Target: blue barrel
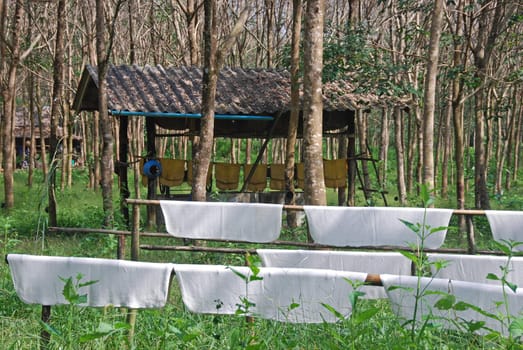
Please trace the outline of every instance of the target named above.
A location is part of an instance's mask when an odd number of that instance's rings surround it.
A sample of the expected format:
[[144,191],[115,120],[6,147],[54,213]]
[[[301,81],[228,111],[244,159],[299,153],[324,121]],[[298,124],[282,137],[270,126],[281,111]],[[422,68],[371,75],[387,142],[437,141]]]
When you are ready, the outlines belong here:
[[162,172],[162,168],[161,164],[158,160],[154,159],[153,160],[149,160],[145,163],[143,167],[143,171],[144,175],[151,179],[154,179],[160,176]]

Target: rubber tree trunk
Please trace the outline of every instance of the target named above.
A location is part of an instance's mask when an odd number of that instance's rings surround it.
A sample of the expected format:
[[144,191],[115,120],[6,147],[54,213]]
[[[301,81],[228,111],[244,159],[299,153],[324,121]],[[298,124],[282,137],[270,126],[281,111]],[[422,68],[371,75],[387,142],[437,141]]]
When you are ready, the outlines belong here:
[[[285,203],[291,205],[296,204],[294,180],[295,154],[300,109],[299,102],[299,67],[300,45],[302,9],[301,0],[293,0],[293,15],[292,38],[291,63],[291,108],[286,147],[285,170],[285,188],[286,194],[285,199]],[[297,214],[293,211],[287,211],[287,223],[289,227],[297,227]]]
[[432,14],[429,45],[428,52],[428,59],[425,78],[423,121],[424,119],[423,128],[423,183],[427,186],[429,190],[433,190],[435,185],[434,148],[434,127],[436,96],[436,87],[438,70],[439,54],[439,45],[442,29],[443,11],[444,7],[443,0],[435,0]]
[[322,95],[322,78],[323,38],[324,0],[312,0],[307,2],[305,34],[304,62],[304,81],[303,85],[304,101],[304,113],[303,117],[304,121],[304,135],[305,195],[305,203],[311,205],[327,205],[323,166],[323,131],[322,114],[323,110]]
[[58,122],[60,117],[63,91],[64,48],[65,22],[66,18],[65,13],[65,0],[58,1],[57,22],[57,29],[55,47],[55,51],[53,75],[53,95],[51,109],[51,126],[49,168],[49,206],[48,210],[50,226],[57,226],[57,207],[55,191],[56,189],[56,171],[59,169],[57,157],[59,153],[60,144],[57,133],[59,124]]

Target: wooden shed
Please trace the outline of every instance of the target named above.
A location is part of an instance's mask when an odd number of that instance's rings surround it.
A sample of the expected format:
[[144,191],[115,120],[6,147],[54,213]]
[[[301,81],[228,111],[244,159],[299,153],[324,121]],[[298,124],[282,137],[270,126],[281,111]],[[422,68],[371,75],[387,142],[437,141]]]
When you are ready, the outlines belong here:
[[[108,107],[110,114],[124,121],[129,117],[145,117],[148,125],[148,135],[154,135],[155,125],[168,129],[175,130],[177,135],[199,135],[200,130],[202,81],[202,69],[195,67],[176,67],[122,65],[109,67],[107,75]],[[287,137],[290,113],[291,88],[289,71],[283,70],[234,68],[223,68],[220,72],[217,83],[214,137],[260,138],[267,139],[278,137]],[[355,110],[383,106],[389,102],[375,95],[355,93],[352,85],[347,81],[338,81],[323,85],[323,130],[325,136],[344,134],[349,136],[349,160],[354,159],[355,139]],[[98,109],[98,79],[97,68],[87,65],[83,71],[72,108],[77,111],[94,111]],[[302,118],[300,113],[298,137],[302,134]],[[122,130],[119,137],[126,137],[127,133]],[[120,143],[128,143],[123,138]],[[121,126],[126,127],[127,123],[123,122]],[[354,177],[349,173],[349,179]]]
[[[201,110],[202,70],[194,67],[133,66],[110,66],[107,76],[108,96],[108,107],[111,114],[118,117],[125,116],[141,116],[153,119],[156,124],[163,128],[180,131],[187,135],[199,134],[199,119]],[[223,68],[220,72],[217,85],[216,104],[215,136],[238,137],[266,137],[277,115],[282,114],[270,137],[286,137],[290,107],[290,74],[284,70],[229,68]],[[355,110],[381,104],[383,100],[371,94],[354,94],[352,85],[345,80],[324,85],[324,113],[323,126],[325,134],[343,133],[353,121]],[[84,70],[74,99],[73,108],[77,111],[93,111],[98,109],[97,94],[98,77],[96,67],[87,65]]]

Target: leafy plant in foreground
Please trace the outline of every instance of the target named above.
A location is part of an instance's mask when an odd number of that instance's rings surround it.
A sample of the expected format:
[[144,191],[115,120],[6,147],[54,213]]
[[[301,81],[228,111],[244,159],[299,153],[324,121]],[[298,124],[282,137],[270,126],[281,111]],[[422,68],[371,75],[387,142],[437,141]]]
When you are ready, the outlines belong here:
[[[501,275],[489,273],[487,279],[500,281],[503,293],[503,300],[495,302],[497,307],[504,306],[504,313],[493,314],[469,303],[457,300],[453,294],[429,290],[431,280],[422,289],[421,284],[422,277],[434,266],[436,271],[432,276],[433,279],[440,270],[449,263],[445,261],[430,262],[423,252],[425,239],[434,233],[445,229],[445,227],[432,228],[426,224],[426,209],[433,203],[426,186],[422,186],[421,195],[425,210],[422,224],[413,224],[404,220],[400,220],[411,229],[418,236],[419,242],[418,247],[413,247],[414,253],[408,252],[400,252],[415,263],[416,268],[417,286],[415,292],[415,302],[412,320],[406,321],[411,323],[410,333],[412,339],[419,343],[425,331],[435,317],[430,314],[425,316],[419,328],[417,322],[420,303],[425,296],[436,294],[443,295],[433,306],[438,309],[450,311],[455,313],[470,309],[486,317],[501,323],[501,328],[510,331],[506,344],[509,348],[518,343],[523,338],[523,316],[514,317],[509,310],[509,301],[506,287],[515,293],[518,287],[507,279],[510,269],[511,260],[514,255],[514,249],[523,242],[510,242],[506,241],[493,243],[496,247],[507,255],[507,262],[500,267]],[[470,321],[457,317],[441,320],[451,324],[459,331],[471,334],[478,330],[483,329],[487,331],[486,340],[502,340],[501,332],[487,328],[484,321]]]
[[[433,205],[435,199],[431,196],[431,192],[426,185],[422,185],[420,189],[420,198],[425,209],[421,223],[414,223],[401,219],[399,220],[408,227],[411,231],[415,233],[418,239],[418,244],[410,246],[414,252],[404,251],[399,252],[414,263],[417,282],[414,294],[415,301],[412,319],[407,322],[411,324],[410,333],[412,340],[417,339],[418,344],[430,321],[430,317],[425,317],[416,335],[419,309],[423,298],[429,294],[440,293],[428,290],[431,280],[422,288],[422,279],[430,269],[431,265],[435,265],[437,272],[446,265],[444,262],[430,262],[427,258],[424,252],[426,239],[435,233],[445,230],[447,227],[443,226],[434,228],[427,224],[427,208]],[[396,288],[394,286],[390,288]]]
[[99,281],[91,281],[81,282],[83,275],[79,273],[74,277],[63,278],[65,277],[59,277],[64,284],[62,295],[69,304],[69,308],[67,314],[66,328],[61,331],[44,322],[40,321],[42,327],[49,333],[55,336],[66,344],[66,349],[73,349],[77,347],[78,343],[85,343],[99,339],[105,340],[111,336],[124,333],[131,328],[127,322],[116,322],[113,324],[102,321],[98,323],[97,327],[94,331],[81,335],[76,339],[73,328],[76,313],[75,309],[83,304],[87,303],[88,298],[87,294],[80,294],[80,288],[92,285]]
[[499,318],[502,327],[507,327],[509,332],[509,337],[508,341],[511,343],[515,341],[521,341],[523,334],[523,316],[515,317],[512,314],[509,309],[508,297],[506,287],[508,287],[512,292],[516,293],[518,286],[508,280],[508,274],[511,272],[510,267],[511,261],[514,256],[515,248],[523,244],[523,242],[518,242],[503,240],[500,242],[494,242],[497,248],[503,252],[507,256],[507,260],[504,265],[499,267],[501,271],[501,275],[497,275],[493,273],[488,273],[487,279],[499,281],[501,283],[503,294],[503,303],[505,310],[505,315]]
[[330,346],[340,346],[356,342],[354,341],[366,331],[361,327],[380,311],[380,308],[373,306],[369,307],[364,310],[360,310],[360,298],[364,296],[365,292],[361,291],[360,289],[366,282],[356,281],[345,278],[346,282],[350,284],[353,290],[349,293],[348,297],[351,304],[351,312],[348,318],[330,305],[323,303],[321,304],[334,315],[339,321],[339,326],[346,328],[342,331],[334,326],[326,328],[327,332],[331,335],[331,341],[338,343]]
[[[248,299],[249,293],[249,284],[253,282],[262,280],[264,278],[258,275],[260,274],[259,262],[254,259],[252,255],[248,254],[246,258],[250,270],[250,274],[246,275],[231,267],[227,267],[245,282],[246,288],[246,295],[240,297],[240,302],[237,306],[236,315],[243,315],[249,318],[251,313],[250,310],[256,305]],[[253,326],[252,328],[252,323],[247,320],[245,324],[246,326],[242,328],[243,334],[242,348],[249,349],[255,349],[259,348],[260,344],[255,334],[252,334]],[[220,305],[218,300],[217,309]],[[251,335],[246,334],[251,331]]]

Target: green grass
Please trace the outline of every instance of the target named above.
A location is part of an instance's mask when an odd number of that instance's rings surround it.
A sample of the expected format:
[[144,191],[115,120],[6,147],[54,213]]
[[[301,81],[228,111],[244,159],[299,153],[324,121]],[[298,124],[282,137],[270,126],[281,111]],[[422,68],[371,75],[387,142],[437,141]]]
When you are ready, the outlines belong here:
[[[413,339],[409,331],[399,323],[386,300],[363,300],[352,317],[335,324],[320,324],[316,325],[290,324],[257,319],[248,324],[243,316],[217,316],[192,314],[184,308],[175,280],[167,306],[161,310],[139,310],[133,344],[128,344],[125,327],[108,335],[81,344],[81,339],[98,331],[117,326],[126,320],[125,310],[111,308],[101,309],[67,306],[52,307],[51,325],[55,331],[51,338],[50,349],[275,349],[360,349],[365,348],[396,349],[484,349],[520,348],[519,344],[512,344],[507,341],[431,327],[425,329],[421,339]],[[30,190],[26,185],[26,172],[16,172],[16,208],[0,217],[0,250],[3,254],[16,253],[70,256],[115,257],[117,237],[100,234],[61,234],[45,232],[47,196],[41,177],[35,178],[35,185]],[[27,305],[19,300],[13,288],[8,266],[0,263],[0,349],[38,349],[41,326],[39,322],[41,309],[39,305]],[[86,172],[76,172],[73,188],[58,192],[59,226],[100,228],[103,217],[100,192],[86,189]],[[245,261],[243,255],[230,255],[178,252],[141,251],[141,259],[145,261],[216,263],[243,265]],[[479,247],[490,248],[490,232],[485,218],[478,217],[474,220]],[[515,192],[492,202],[499,208],[521,209],[522,198]],[[449,234],[448,244],[454,246],[466,245],[466,240],[458,235],[453,222]],[[304,240],[305,230],[284,230],[282,239]],[[141,243],[174,244],[172,239],[160,240],[143,238]],[[336,203],[336,193],[329,190],[329,204]],[[115,187],[115,199],[119,195]]]

